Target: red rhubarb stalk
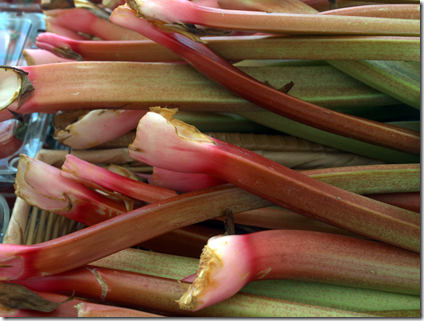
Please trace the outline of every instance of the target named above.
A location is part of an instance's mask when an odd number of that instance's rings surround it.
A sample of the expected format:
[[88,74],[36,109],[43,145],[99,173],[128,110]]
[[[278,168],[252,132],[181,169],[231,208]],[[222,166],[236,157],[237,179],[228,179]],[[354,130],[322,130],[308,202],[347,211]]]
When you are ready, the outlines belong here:
[[253,281],[260,280],[284,278],[376,289],[384,291],[413,294],[418,295],[420,291],[420,258],[418,254],[381,243],[342,236],[308,231],[281,231],[275,230],[242,235],[220,236],[210,239],[202,254],[199,264],[199,269],[192,285],[179,301],[181,308],[195,311],[222,301],[236,293],[246,284]]
[[45,163],[21,154],[19,159],[17,177],[15,183],[15,193],[29,204],[48,211],[56,212],[56,213],[87,225],[92,225],[114,216],[127,212],[125,205],[121,202],[116,201],[89,188],[79,183],[61,176],[59,169]]
[[186,0],[129,0],[128,3],[132,9],[136,11],[138,16],[151,20],[159,20],[167,24],[192,24],[224,29],[270,33],[293,34],[298,34],[363,35],[399,35],[420,36],[420,24],[418,20],[402,19],[392,19],[346,16],[327,16],[311,14],[299,14],[269,13],[235,10],[227,10],[205,7]]
[[121,307],[102,304],[98,304],[94,303],[85,302],[79,304],[75,306],[77,308],[78,312],[77,316],[86,318],[90,317],[103,318],[108,317],[119,318],[126,317],[141,318],[145,317],[149,318],[156,317],[163,317],[163,316],[156,314],[145,312],[139,310],[124,308]]
[[[0,280],[13,280],[44,276],[70,270],[145,241],[173,230],[224,215],[227,208],[235,213],[252,209],[270,206],[270,202],[236,187],[227,185],[223,185],[178,196],[140,208],[70,234],[49,241],[34,245],[0,244],[0,264],[5,267],[0,269]],[[111,243],[111,235],[119,235],[119,239],[115,237]]]
[[404,129],[332,111],[303,101],[281,92],[252,78],[233,66],[210,50],[205,45],[193,41],[182,35],[174,33],[168,33],[156,28],[147,19],[138,19],[135,11],[121,5],[112,13],[111,21],[136,31],[175,52],[188,62],[196,69],[225,88],[256,105],[306,125],[373,144],[416,154],[420,153],[420,137],[418,132]]
[[55,292],[64,294],[75,291],[75,295],[109,303],[130,307],[157,311],[163,314],[168,314],[180,316],[211,317],[292,317],[301,316],[306,317],[319,316],[324,317],[335,316],[366,316],[366,314],[323,307],[276,299],[250,294],[238,293],[225,302],[221,302],[212,307],[195,312],[180,309],[176,301],[187,288],[189,284],[170,279],[151,276],[149,275],[91,266],[85,266],[74,270],[46,277],[19,281],[19,283],[33,289],[43,288]]
[[172,118],[176,110],[161,108],[153,108],[140,121],[134,143],[129,146],[129,152],[131,157],[151,165],[171,170],[183,172],[208,174],[227,181],[282,207],[338,227],[381,241],[415,251],[420,252],[420,218],[418,214],[373,200],[324,183],[271,161],[253,152],[225,143],[202,134],[194,127]]
[[62,167],[62,171],[60,171],[60,176],[71,180],[75,180],[78,182],[91,187],[105,189],[109,191],[120,193],[129,197],[149,203],[154,203],[172,197],[177,196],[176,192],[171,190],[137,181],[120,175],[113,172],[90,163],[71,155],[67,155],[66,160]]

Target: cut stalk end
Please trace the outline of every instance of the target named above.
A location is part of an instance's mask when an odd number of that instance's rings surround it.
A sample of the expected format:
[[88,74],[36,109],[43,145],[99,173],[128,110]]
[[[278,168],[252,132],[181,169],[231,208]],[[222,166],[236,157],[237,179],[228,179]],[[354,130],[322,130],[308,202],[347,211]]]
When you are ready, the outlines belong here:
[[18,100],[18,109],[29,97],[34,89],[28,77],[27,78],[27,73],[22,70],[16,68],[5,66],[1,66],[2,70],[0,74],[0,111],[6,108],[11,105],[14,101]]

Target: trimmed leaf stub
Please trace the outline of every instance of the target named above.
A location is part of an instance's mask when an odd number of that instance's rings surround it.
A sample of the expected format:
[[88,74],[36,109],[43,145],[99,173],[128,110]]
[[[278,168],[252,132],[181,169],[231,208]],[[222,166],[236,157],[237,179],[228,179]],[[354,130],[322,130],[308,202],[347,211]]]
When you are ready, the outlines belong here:
[[18,101],[18,105],[17,110],[21,107],[24,102],[30,97],[34,90],[34,88],[31,82],[28,77],[28,73],[20,69],[8,66],[0,66],[0,111],[10,106],[13,102]]
[[19,309],[34,310],[42,312],[51,312],[61,305],[74,299],[74,294],[70,297],[64,301],[58,303],[47,300],[43,298],[34,292],[21,285],[12,283],[4,282],[0,282],[0,305],[7,309]]

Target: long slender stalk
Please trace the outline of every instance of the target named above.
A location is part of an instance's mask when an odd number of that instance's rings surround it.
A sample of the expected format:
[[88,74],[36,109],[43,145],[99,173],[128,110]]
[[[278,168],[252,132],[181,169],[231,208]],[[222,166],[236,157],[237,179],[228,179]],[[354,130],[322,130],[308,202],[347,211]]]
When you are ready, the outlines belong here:
[[222,301],[236,293],[246,284],[253,281],[279,278],[308,280],[318,282],[368,288],[392,292],[414,294],[420,294],[420,260],[418,254],[383,244],[370,241],[329,234],[305,231],[266,231],[244,235],[219,236],[210,239],[202,254],[199,264],[199,269],[192,285],[182,297],[179,302],[181,308],[195,311]]
[[[226,112],[249,111],[263,111],[259,107],[231,93],[185,64],[154,64],[130,62],[76,62],[41,66],[19,67],[26,72],[35,89],[30,98],[19,109],[16,101],[7,109],[23,114],[35,112],[56,113],[60,111],[103,108],[114,109],[147,109],[153,106],[173,106],[185,111],[217,111]],[[293,80],[296,84],[292,90],[291,95],[328,108],[390,105],[397,104],[398,101],[364,85],[332,67],[316,66],[305,66],[300,69],[296,67],[280,67],[284,69],[269,67],[240,67],[243,71],[262,82],[266,81],[278,89]],[[0,121],[9,119],[14,115],[3,109],[0,113]],[[2,78],[12,71],[0,74]],[[11,97],[18,88],[12,88]]]
[[[380,60],[407,60],[420,61],[420,43],[417,37],[402,37],[340,36],[290,37],[268,36],[222,36],[205,38],[206,46],[227,60],[234,61],[249,59],[357,59]],[[42,49],[48,50],[57,55],[68,57],[74,52],[80,55],[84,61],[128,61],[151,62],[170,62],[183,61],[183,59],[168,49],[148,40],[134,41],[78,41],[50,33],[42,33],[37,38],[37,46]]]
[[14,186],[15,192],[20,198],[24,199],[27,203],[48,211],[52,211],[76,221],[89,225],[94,224],[108,218],[127,212],[124,203],[116,201],[93,190],[75,181],[65,178],[60,175],[60,170],[54,167],[37,160],[21,154],[18,169],[17,178]]
[[66,62],[70,62],[74,61],[72,59],[64,58],[58,56],[49,52],[49,51],[41,49],[24,49],[23,51],[23,55],[28,66],[46,64],[48,64]]
[[355,140],[337,135],[314,128],[275,114],[270,112],[238,112],[239,115],[263,125],[297,137],[309,140],[356,154],[362,155],[392,163],[419,163],[421,158],[417,155],[412,155]]
[[[242,292],[247,293],[303,303],[359,312],[394,310],[407,310],[420,309],[420,297],[416,296],[342,286],[314,282],[291,280],[262,280],[252,282],[243,287]],[[133,249],[123,250],[94,262],[90,263],[93,267],[102,267],[128,271],[166,278],[180,280],[195,273],[199,265],[199,259],[189,258]]]
[[209,174],[241,187],[278,205],[299,213],[377,240],[415,251],[420,251],[420,241],[419,214],[384,204],[321,182],[277,164],[254,153],[206,136],[187,124],[173,119],[173,115],[177,111],[164,108],[152,108],[152,111],[146,114],[139,123],[136,140],[128,147],[131,157],[161,168],[183,172]]
[[185,0],[173,1],[166,0],[146,1],[133,0],[128,3],[139,16],[147,19],[158,20],[168,23],[189,24],[202,25],[215,28],[271,33],[296,34],[363,35],[399,35],[420,36],[419,21],[404,19],[382,19],[349,16],[340,17],[331,15],[325,16],[310,14],[291,14],[269,13],[209,8]]
[[399,193],[391,194],[393,193],[381,194],[375,194],[367,195],[367,197],[373,198],[373,199],[400,207],[413,211],[417,213],[421,213],[420,208],[421,210],[421,198],[419,192],[411,192],[407,193]]
[[375,5],[370,5],[353,7],[327,11],[318,14],[325,15],[332,15],[334,14],[339,15],[358,16],[379,17],[383,18],[406,19],[420,19],[420,5],[414,4],[373,4]]
[[137,308],[149,309],[163,313],[180,316],[213,317],[263,317],[328,316],[370,316],[363,313],[357,313],[281,300],[241,293],[237,294],[231,299],[204,310],[196,312],[181,310],[175,300],[188,288],[188,284],[169,279],[134,273],[97,267],[81,267],[71,271],[46,277],[19,281],[19,283],[34,289],[40,288],[60,293],[67,293],[75,290],[76,295],[111,303]]
[[[121,250],[138,244],[172,230],[224,215],[226,209],[236,212],[269,206],[270,202],[233,186],[224,185],[200,191],[189,193],[148,205],[70,234],[38,244],[29,246],[22,245],[0,244],[0,264],[9,266],[0,269],[0,280],[13,280],[38,277],[70,270]],[[111,242],[111,235],[121,235]]]
[[135,199],[150,203],[154,203],[165,199],[177,196],[177,193],[171,190],[151,185],[141,182],[135,181],[131,179],[120,175],[80,159],[72,155],[68,155],[59,176],[76,181],[91,187],[97,188],[99,187],[106,190],[119,193]]
[[258,82],[230,64],[201,44],[193,41],[179,34],[171,33],[166,33],[156,28],[147,21],[136,17],[136,12],[126,7],[122,6],[115,10],[111,17],[111,21],[137,31],[172,50],[188,61],[193,67],[224,87],[243,98],[273,112],[314,127],[344,136],[379,145],[419,155],[420,145],[420,139],[416,132],[409,131],[354,117],[330,111],[315,105],[304,102]]

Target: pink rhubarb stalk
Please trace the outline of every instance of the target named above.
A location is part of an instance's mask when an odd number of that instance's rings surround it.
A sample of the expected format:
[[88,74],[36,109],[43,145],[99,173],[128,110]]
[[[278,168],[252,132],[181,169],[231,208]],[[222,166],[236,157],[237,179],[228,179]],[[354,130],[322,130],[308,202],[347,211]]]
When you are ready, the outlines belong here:
[[77,33],[81,32],[95,36],[103,40],[140,40],[147,39],[135,32],[116,25],[105,19],[98,17],[93,13],[86,9],[80,8],[74,8],[70,9],[61,9],[50,11],[45,11],[46,17],[46,21],[47,27],[50,23],[72,31],[73,32]]
[[54,137],[62,144],[69,146],[74,149],[87,149],[109,141],[123,135],[136,127],[141,117],[145,115],[146,110],[106,110],[101,109],[97,110],[94,110],[81,117],[76,121],[62,129],[57,130]]
[[247,150],[225,143],[202,134],[194,127],[172,118],[176,111],[164,108],[153,108],[140,121],[134,143],[129,146],[129,152],[131,157],[151,165],[175,171],[194,173],[208,174],[227,181],[282,207],[338,227],[381,241],[418,252],[420,251],[420,218],[418,214],[375,201],[316,180],[298,172],[294,171]]
[[256,32],[290,34],[305,34],[354,35],[387,35],[420,36],[420,24],[418,20],[402,19],[392,19],[346,16],[341,17],[329,15],[327,16],[311,14],[293,14],[269,13],[235,10],[227,10],[205,7],[186,0],[131,0],[127,3],[135,10],[139,16],[151,20],[159,20],[168,24],[187,24],[202,25],[207,27]]
[[[420,61],[420,39],[416,37],[360,36],[320,36],[310,37],[306,36],[290,37],[256,35],[254,36],[224,36],[204,38],[206,46],[227,60],[232,61],[251,59],[355,59]],[[79,54],[84,61],[129,61],[152,62],[168,62],[183,61],[183,59],[168,49],[150,40],[128,41],[81,41],[75,40],[51,33],[46,32],[39,35],[36,42],[38,48],[44,49],[63,57]]]
[[[146,206],[112,218],[100,223],[52,240],[34,245],[28,245],[0,244],[0,280],[13,280],[44,276],[52,274],[64,272],[91,262],[116,252],[133,246],[173,230],[224,215],[227,208],[235,213],[252,209],[270,206],[270,202],[233,186],[224,185],[200,191],[185,194]],[[119,237],[111,240],[111,235],[119,235]]]
[[104,220],[121,214],[127,212],[124,203],[113,200],[75,181],[65,178],[60,175],[60,170],[52,166],[31,158],[21,153],[15,185],[15,193],[29,204],[48,211],[51,211],[87,225],[92,225]]
[[244,235],[219,236],[210,239],[202,254],[199,264],[199,269],[192,285],[181,298],[179,302],[181,308],[195,311],[224,300],[236,293],[246,284],[253,281],[260,280],[284,278],[375,289],[392,292],[415,294],[420,294],[420,255],[381,243],[330,234],[304,231],[276,231],[260,232]]
[[336,112],[302,101],[259,82],[241,71],[208,49],[205,45],[193,41],[180,34],[168,33],[156,28],[147,19],[138,19],[135,11],[127,7],[121,6],[115,9],[110,19],[115,23],[127,27],[140,33],[177,53],[199,71],[225,88],[245,99],[263,108],[304,124],[339,135],[345,136],[381,146],[408,152],[414,154],[420,154],[420,137],[418,132],[404,129]]
[[26,61],[28,66],[37,65],[50,64],[57,63],[70,62],[74,62],[74,60],[72,59],[64,58],[54,54],[46,50],[40,49],[24,49],[23,51],[23,55]]
[[67,155],[66,160],[62,167],[62,171],[60,171],[60,176],[70,180],[74,180],[85,185],[95,188],[119,193],[135,199],[150,203],[154,203],[172,197],[177,196],[176,192],[171,190],[148,184],[136,181],[90,163],[71,155]]
[[139,310],[124,308],[117,306],[113,306],[109,305],[84,302],[76,305],[78,312],[77,316],[80,317],[87,318],[91,317],[100,318],[110,317],[117,318],[128,317],[137,318],[141,318],[148,317],[146,318],[159,317],[163,317],[163,316],[156,314],[145,312]]

